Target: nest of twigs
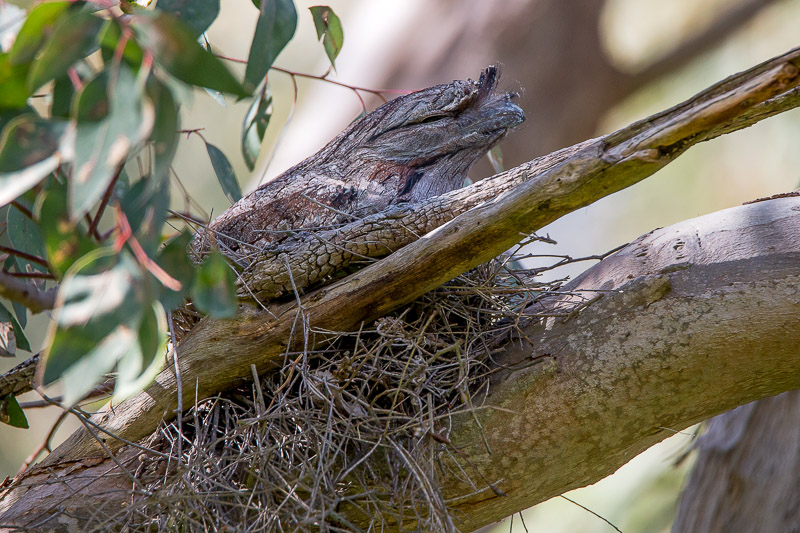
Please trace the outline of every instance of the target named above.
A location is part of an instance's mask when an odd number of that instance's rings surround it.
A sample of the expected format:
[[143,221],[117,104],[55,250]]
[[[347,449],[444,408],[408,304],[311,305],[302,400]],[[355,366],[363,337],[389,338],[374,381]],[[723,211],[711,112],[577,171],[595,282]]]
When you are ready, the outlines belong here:
[[450,511],[440,488],[441,476],[455,476],[482,490],[488,483],[449,439],[452,415],[482,408],[488,378],[494,369],[493,352],[533,318],[524,312],[535,299],[557,288],[560,283],[538,284],[534,278],[544,269],[523,269],[513,255],[505,255],[461,276],[396,312],[354,333],[317,332],[312,327],[303,333],[329,335],[329,342],[314,351],[287,353],[283,370],[259,378],[249,386],[203,402],[184,415],[181,427],[174,423],[161,428],[160,446],[172,459],[146,488],[153,495],[128,508],[118,524],[132,529],[188,531],[362,531],[405,530],[458,531],[460,519]]

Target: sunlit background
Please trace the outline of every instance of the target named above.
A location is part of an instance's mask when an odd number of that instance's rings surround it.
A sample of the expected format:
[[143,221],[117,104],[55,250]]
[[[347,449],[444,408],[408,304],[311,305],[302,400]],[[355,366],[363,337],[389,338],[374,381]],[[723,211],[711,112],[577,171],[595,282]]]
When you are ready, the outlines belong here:
[[[558,241],[557,246],[539,245],[541,253],[560,253],[579,256],[603,253],[657,227],[800,187],[800,111],[794,110],[735,134],[698,146],[648,180],[576,212],[541,230]],[[221,148],[231,160],[243,190],[249,190],[314,153],[361,112],[361,103],[352,91],[316,80],[297,78],[297,105],[290,76],[273,71],[269,79],[274,95],[274,112],[255,173],[248,172],[240,152],[240,131],[247,103],[226,102],[224,106],[201,91],[183,106],[182,128],[202,128],[206,139]],[[545,502],[487,531],[614,532],[606,520],[625,532],[667,532],[675,513],[681,483],[692,461],[684,456],[693,434],[691,428],[652,448],[597,485],[570,492],[566,497]],[[432,9],[430,0],[329,0],[344,25],[345,44],[330,78],[369,88],[417,89],[426,84],[451,81],[453,75],[437,78],[437,71],[477,77],[481,67],[453,65],[437,70],[425,53],[427,38],[434,53],[437,35],[418,35],[422,20],[453,33],[446,9]],[[604,134],[677,103],[717,81],[798,45],[800,0],[784,0],[764,8],[711,49],[675,71],[655,79],[611,107],[591,136]],[[607,0],[597,22],[603,54],[621,71],[637,72],[717,20],[737,0]],[[534,135],[544,136],[558,124],[538,122],[548,103],[520,88],[521,68],[535,69],[546,63],[552,76],[564,75],[585,87],[587,98],[604,98],[591,90],[594,82],[564,63],[562,71],[552,68],[569,44],[526,51],[531,62],[504,69],[502,87],[520,90],[529,122],[513,135],[522,141],[505,163],[514,164],[540,154]],[[187,191],[209,213],[217,214],[230,206],[215,178],[202,140],[189,136],[180,145],[174,170]],[[246,59],[257,12],[249,0],[224,0],[220,16],[207,33],[210,42],[225,56]],[[0,426],[0,477],[14,475],[28,453],[41,443],[58,411],[48,409],[29,412],[30,431]],[[299,24],[295,38],[277,60],[277,65],[300,73],[324,74],[329,64],[317,39],[307,7],[319,2],[297,1]],[[547,1],[494,1],[458,19],[477,24],[493,10],[532,8],[518,16],[544,16],[536,6]],[[27,332],[33,346],[42,341],[46,319],[40,317],[30,320]],[[398,80],[398,56],[425,74],[406,68],[408,79]],[[178,187],[173,187],[173,207],[183,209],[185,200]],[[77,426],[69,420],[56,435],[56,444]],[[9,368],[18,361],[0,361],[0,371]],[[493,38],[491,27],[480,34],[480,39]],[[372,96],[366,100],[371,109],[381,102]],[[418,57],[408,57],[409,50],[423,50]],[[33,393],[20,398],[23,402],[37,399]],[[499,27],[496,38],[509,38]],[[561,110],[565,121],[574,110]],[[502,56],[487,60],[506,62]],[[454,10],[462,4],[449,2]]]

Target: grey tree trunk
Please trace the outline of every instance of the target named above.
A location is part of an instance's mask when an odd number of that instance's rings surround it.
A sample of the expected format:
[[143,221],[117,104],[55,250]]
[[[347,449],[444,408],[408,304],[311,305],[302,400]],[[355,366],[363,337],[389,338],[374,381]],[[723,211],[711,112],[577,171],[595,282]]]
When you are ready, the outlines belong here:
[[692,532],[800,532],[800,445],[800,391],[793,391],[745,405],[711,419],[707,430],[698,441],[699,455],[682,497],[679,513],[673,527],[673,533]]

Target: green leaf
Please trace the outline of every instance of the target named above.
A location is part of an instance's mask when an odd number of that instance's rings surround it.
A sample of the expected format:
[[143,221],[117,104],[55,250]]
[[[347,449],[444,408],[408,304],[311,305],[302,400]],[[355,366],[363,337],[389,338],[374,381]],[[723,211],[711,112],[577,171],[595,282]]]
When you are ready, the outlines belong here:
[[[44,243],[41,232],[37,224],[15,206],[10,206],[7,216],[7,225],[6,229],[11,245],[16,249],[38,257],[45,258],[45,250]],[[28,265],[41,272],[46,271],[45,267],[22,258],[15,256],[16,269],[20,272],[27,272]],[[31,209],[30,202],[23,197],[16,199],[20,204]]]
[[[107,22],[101,33],[99,38],[103,60],[106,65],[109,65],[113,60],[119,42],[122,37],[122,30],[120,24],[117,20],[112,19]],[[135,39],[127,39],[122,54],[122,59],[136,71],[141,64],[145,53]]]
[[0,54],[0,88],[0,109],[18,109],[26,107],[29,93],[26,83],[29,68],[28,64],[15,65],[11,63],[9,54]]
[[4,205],[22,194],[38,183],[58,167],[61,160],[59,144],[66,127],[66,122],[57,119],[47,120],[31,114],[26,114],[13,119],[3,130],[0,140],[0,205]]
[[214,318],[230,318],[236,315],[237,307],[236,291],[233,272],[222,254],[214,249],[208,256],[206,260],[197,271],[192,290],[192,300],[197,309]]
[[142,13],[133,17],[133,26],[139,35],[139,42],[151,52],[159,65],[176,78],[188,84],[209,88],[243,97],[249,94],[219,59],[200,45],[196,40],[193,30],[181,21],[170,14],[156,11],[151,13]]
[[246,83],[252,91],[259,85],[279,54],[294,35],[297,25],[297,13],[293,0],[262,0],[259,6],[260,10],[255,32],[249,53],[245,76]]
[[[15,342],[15,347],[28,351],[32,351],[28,340],[24,333],[23,329],[19,323],[14,313],[10,312],[3,304],[0,304],[0,322],[11,324],[11,333],[13,333],[13,339]],[[10,357],[14,355],[12,350]]]
[[56,275],[63,276],[68,269],[78,258],[83,256],[95,248],[94,242],[88,238],[78,222],[71,222],[67,210],[67,185],[55,182],[45,191],[40,210],[39,226],[44,240],[48,262]]
[[163,286],[158,297],[165,309],[172,310],[183,304],[193,282],[196,268],[188,256],[189,243],[193,240],[191,231],[185,231],[168,242],[161,250],[156,259],[157,264],[172,277],[181,283],[182,290],[177,292],[164,287]]
[[15,65],[20,65],[32,62],[43,43],[52,33],[53,27],[58,19],[73,3],[66,1],[52,2],[40,3],[31,10],[18,34],[9,54],[11,63]]
[[220,8],[220,4],[219,0],[159,0],[155,9],[170,13],[184,22],[195,32],[195,37],[198,37],[207,30],[210,25],[218,16]]
[[56,25],[50,38],[44,45],[41,53],[33,64],[28,76],[27,84],[30,91],[34,91],[52,79],[60,77],[78,60],[87,56],[98,48],[98,34],[104,23],[103,19],[91,13],[84,11],[79,11],[59,21]]
[[268,85],[266,85],[258,98],[253,101],[245,117],[242,133],[242,152],[244,156],[245,162],[251,171],[254,169],[264,136],[273,113],[272,99],[272,95]]
[[25,429],[29,428],[28,422],[21,407],[16,399],[12,394],[8,394],[0,403],[0,421],[14,427]]
[[119,402],[141,390],[153,380],[164,365],[166,348],[168,338],[166,321],[163,308],[156,303],[149,312],[145,312],[137,334],[138,341],[130,346],[130,348],[119,360],[117,368],[117,378],[113,402]]
[[133,233],[149,257],[154,255],[161,242],[161,232],[163,224],[166,219],[169,202],[169,180],[161,180],[156,186],[152,186],[153,178],[143,178],[136,182],[120,200],[120,205],[127,218]]
[[[92,208],[102,197],[113,177],[134,147],[148,138],[155,118],[152,102],[143,97],[143,84],[126,65],[120,65],[119,69],[103,71],[85,87],[78,99],[76,113],[77,123],[75,141],[74,175],[70,182],[70,212],[73,220],[80,218]],[[98,116],[103,120],[91,120]]]
[[56,80],[54,84],[52,93],[51,116],[68,119],[70,116],[72,101],[75,94],[75,90],[72,81],[67,77],[61,77]]
[[335,60],[342,48],[343,44],[343,31],[340,19],[329,6],[314,6],[309,8],[312,15],[317,33],[318,39],[322,39],[323,45],[327,55],[333,67],[335,68]]
[[227,198],[233,203],[239,200],[242,196],[242,194],[231,165],[223,152],[214,145],[206,142],[206,147],[218,180]]
[[156,181],[167,178],[177,147],[179,139],[179,108],[169,88],[161,82],[154,78],[149,79],[147,89],[147,93],[153,104],[155,111],[155,122],[150,139],[154,157],[151,172]]
[[137,340],[137,335],[145,310],[150,307],[150,293],[143,270],[127,252],[119,253],[108,246],[89,253],[74,264],[59,288],[58,303],[46,345],[43,383],[48,384],[63,376],[65,388],[65,403],[70,404],[78,400],[95,386]]

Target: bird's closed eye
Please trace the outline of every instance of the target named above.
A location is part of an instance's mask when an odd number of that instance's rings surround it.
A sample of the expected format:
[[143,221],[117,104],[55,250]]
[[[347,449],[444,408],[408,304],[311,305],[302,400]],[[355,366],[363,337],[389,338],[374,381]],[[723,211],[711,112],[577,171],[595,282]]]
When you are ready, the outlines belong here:
[[444,114],[439,114],[435,115],[431,115],[417,122],[417,124],[425,124],[434,122],[444,118],[446,118],[450,115]]

